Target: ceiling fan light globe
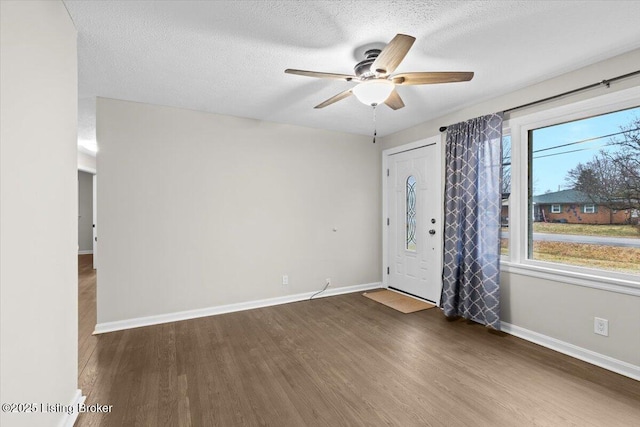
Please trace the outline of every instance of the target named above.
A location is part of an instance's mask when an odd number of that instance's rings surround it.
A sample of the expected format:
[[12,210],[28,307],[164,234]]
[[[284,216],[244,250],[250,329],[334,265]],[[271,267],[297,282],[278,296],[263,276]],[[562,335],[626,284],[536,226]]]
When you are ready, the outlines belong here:
[[359,101],[366,105],[375,106],[384,103],[394,89],[395,85],[391,81],[384,79],[366,81],[361,83],[354,87],[352,91]]

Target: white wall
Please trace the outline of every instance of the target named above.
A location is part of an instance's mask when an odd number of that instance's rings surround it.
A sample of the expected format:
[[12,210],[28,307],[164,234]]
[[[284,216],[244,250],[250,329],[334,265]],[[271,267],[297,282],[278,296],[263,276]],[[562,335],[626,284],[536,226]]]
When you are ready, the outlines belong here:
[[[56,403],[68,405],[75,399],[77,387],[77,200],[76,149],[77,107],[77,70],[76,31],[61,1],[1,1],[0,6],[0,34],[1,160],[0,254],[1,270],[1,389],[2,403]],[[0,416],[2,426],[52,426],[62,422],[67,414],[55,413],[8,413],[3,411]]]
[[78,242],[79,252],[84,253],[90,253],[93,249],[93,175],[86,172],[78,171]]
[[[334,287],[380,282],[380,227],[381,205],[378,149],[368,137],[137,103],[99,98],[97,104],[98,169],[100,173],[98,192],[100,235],[100,268],[98,274],[98,324],[102,323],[297,294],[321,289],[330,277]],[[282,285],[282,274],[289,274],[289,285]]]
[[[560,277],[557,282],[514,273],[502,272],[501,320],[511,324],[635,366],[640,367],[640,297],[564,283]],[[439,127],[448,125],[482,115],[503,110],[637,70],[640,63],[640,49],[520,90],[458,111],[381,139],[381,150],[439,134]],[[602,87],[546,104],[522,110],[512,114],[512,118],[549,108],[640,85],[640,76],[610,84],[610,88]],[[593,316],[607,318],[610,322],[610,337],[602,337],[593,333]]]
[[[515,273],[502,273],[501,286],[501,320],[518,326],[636,366],[640,366],[640,297],[597,289],[538,278]],[[593,334],[594,317],[606,318],[609,322],[609,337]]]

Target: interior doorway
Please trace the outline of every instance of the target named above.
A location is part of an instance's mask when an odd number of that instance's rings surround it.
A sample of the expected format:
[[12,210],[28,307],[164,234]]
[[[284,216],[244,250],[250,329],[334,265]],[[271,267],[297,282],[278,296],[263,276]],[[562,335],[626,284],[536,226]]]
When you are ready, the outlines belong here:
[[93,183],[95,175],[86,171],[78,170],[77,174],[78,176],[78,255],[90,255],[94,253],[93,242],[93,231],[95,215],[94,202],[94,185]]

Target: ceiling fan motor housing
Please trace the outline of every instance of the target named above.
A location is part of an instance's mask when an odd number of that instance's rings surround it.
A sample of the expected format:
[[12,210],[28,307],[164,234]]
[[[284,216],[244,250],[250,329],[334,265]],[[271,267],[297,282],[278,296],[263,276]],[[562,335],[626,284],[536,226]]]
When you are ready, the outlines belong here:
[[355,65],[354,70],[355,74],[359,77],[364,79],[374,77],[375,73],[371,69],[372,64],[381,52],[381,49],[370,49],[365,52],[365,59]]

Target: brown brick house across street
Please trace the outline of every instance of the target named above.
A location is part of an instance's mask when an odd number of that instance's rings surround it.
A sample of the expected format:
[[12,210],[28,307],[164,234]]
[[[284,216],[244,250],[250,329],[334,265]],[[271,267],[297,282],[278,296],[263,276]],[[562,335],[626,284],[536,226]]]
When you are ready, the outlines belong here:
[[535,221],[589,224],[619,224],[638,223],[638,211],[626,209],[620,210],[611,210],[605,206],[596,203],[585,193],[572,189],[568,189],[536,196],[533,197],[533,213]]

